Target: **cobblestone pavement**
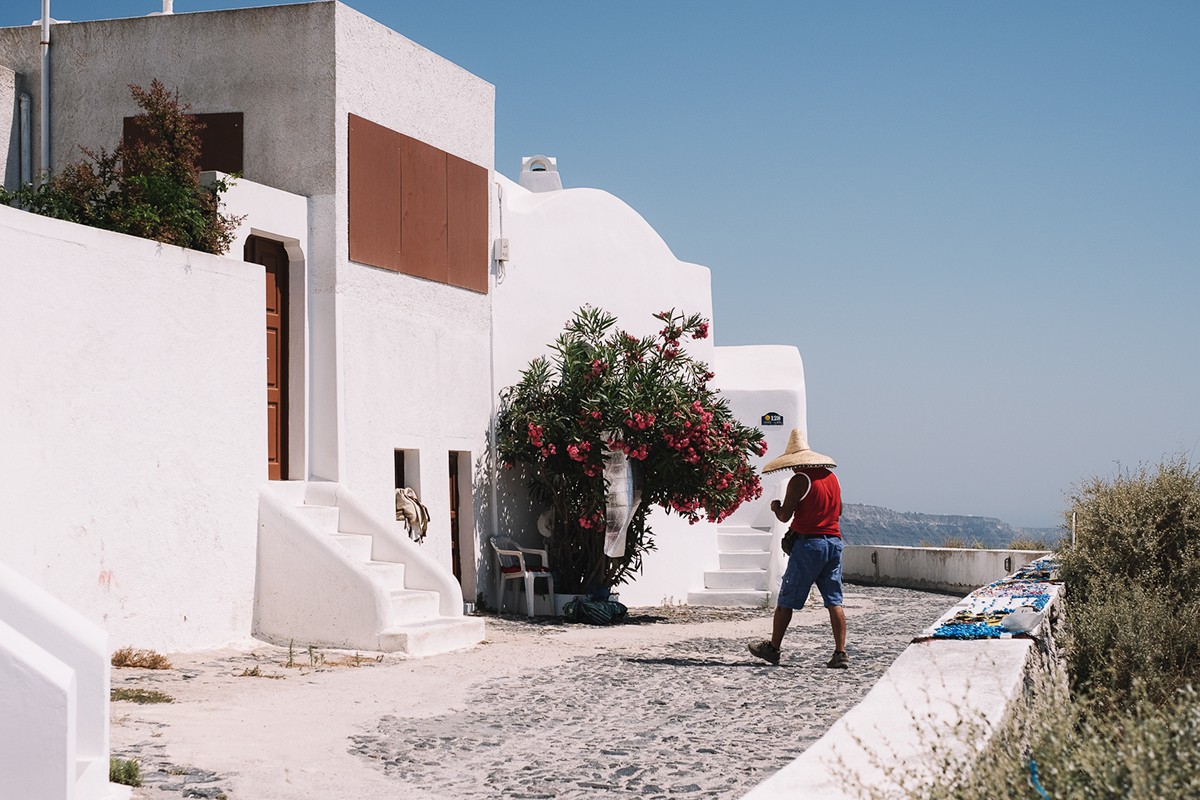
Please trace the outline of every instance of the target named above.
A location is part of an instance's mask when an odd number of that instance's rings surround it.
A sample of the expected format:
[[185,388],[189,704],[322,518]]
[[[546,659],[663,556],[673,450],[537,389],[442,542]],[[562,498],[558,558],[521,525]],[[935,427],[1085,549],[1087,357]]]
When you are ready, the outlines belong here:
[[[569,639],[580,626],[510,617],[488,617],[489,638],[512,650],[461,688],[461,701],[430,713],[383,706],[352,724],[344,737],[327,743],[354,758],[343,767],[345,794],[271,793],[271,797],[536,798],[736,798],[798,756],[860,699],[916,634],[956,601],[950,596],[890,588],[847,586],[851,669],[834,671],[823,667],[831,651],[826,612],[818,608],[798,612],[777,668],[749,656],[745,644],[770,632],[768,609],[633,609],[625,630],[587,648]],[[249,767],[224,759],[232,767],[187,763],[174,752],[204,753],[200,746],[176,747],[172,737],[172,706],[136,706],[114,701],[114,756],[139,759],[145,782],[134,798],[198,797],[259,800],[242,789]],[[113,670],[113,685],[175,690],[185,704],[189,683],[213,681],[210,692],[241,670],[281,679],[258,682],[261,691],[281,690],[306,673],[279,669],[280,649],[264,648],[157,674],[142,670]],[[381,661],[356,655],[357,665],[377,670],[408,669],[408,679],[432,659]],[[310,668],[309,680],[343,680],[313,654],[292,654]],[[460,663],[489,648],[484,646],[459,656]],[[557,659],[545,659],[546,648],[563,650]]]

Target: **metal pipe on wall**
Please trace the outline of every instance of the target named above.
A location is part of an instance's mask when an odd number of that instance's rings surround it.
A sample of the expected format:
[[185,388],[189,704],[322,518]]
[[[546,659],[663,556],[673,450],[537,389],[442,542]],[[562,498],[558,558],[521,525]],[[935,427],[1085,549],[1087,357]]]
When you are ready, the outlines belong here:
[[50,0],[42,0],[41,35],[40,47],[41,51],[41,81],[40,146],[39,179],[46,180],[50,174],[50,71],[49,57],[50,41]]
[[32,169],[32,151],[31,110],[32,98],[28,93],[22,92],[19,98],[19,126],[20,148],[19,181],[20,186],[33,181]]

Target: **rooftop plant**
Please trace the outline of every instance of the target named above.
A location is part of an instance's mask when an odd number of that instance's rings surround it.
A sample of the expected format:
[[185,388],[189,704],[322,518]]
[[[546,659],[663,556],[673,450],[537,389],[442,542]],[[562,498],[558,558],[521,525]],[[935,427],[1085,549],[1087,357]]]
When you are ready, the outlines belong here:
[[[707,338],[710,324],[699,314],[687,315],[670,310],[653,315],[663,326],[656,335],[637,337],[618,328],[616,316],[587,305],[575,313],[551,347],[551,355],[532,360],[516,385],[504,389],[497,423],[499,457],[504,468],[525,468],[532,500],[554,510],[553,532],[546,544],[559,591],[603,594],[641,572],[643,555],[655,547],[648,519],[649,508],[656,505],[690,521],[722,521],[745,501],[761,496],[761,484],[749,458],[766,450],[761,430],[740,424],[711,383],[714,376],[707,365],[690,357],[684,342]],[[612,559],[603,553],[608,508],[605,463],[618,452],[630,461],[642,501],[630,520],[624,555]]]
[[191,108],[156,79],[147,90],[132,83],[129,88],[142,113],[135,118],[146,137],[140,141],[122,142],[111,152],[80,147],[86,158],[70,164],[40,185],[27,184],[10,193],[0,186],[0,202],[16,204],[34,213],[221,255],[229,249],[239,219],[220,213],[219,196],[229,188],[229,182],[221,179],[206,187],[199,181],[200,131],[202,125],[186,112]]

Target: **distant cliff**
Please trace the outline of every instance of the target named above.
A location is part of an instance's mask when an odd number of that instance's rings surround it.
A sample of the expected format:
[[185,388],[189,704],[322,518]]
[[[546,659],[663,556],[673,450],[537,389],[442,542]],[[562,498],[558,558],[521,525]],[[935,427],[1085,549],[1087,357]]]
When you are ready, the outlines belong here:
[[935,546],[954,540],[958,546],[974,546],[978,543],[986,548],[1007,548],[1014,539],[1039,540],[1052,544],[1064,534],[1061,530],[1045,528],[1033,529],[1017,528],[995,518],[971,516],[925,514],[912,512],[898,512],[887,508],[857,504],[844,504],[841,525],[843,536],[847,544],[859,545],[874,544],[881,545],[914,546],[921,544]]

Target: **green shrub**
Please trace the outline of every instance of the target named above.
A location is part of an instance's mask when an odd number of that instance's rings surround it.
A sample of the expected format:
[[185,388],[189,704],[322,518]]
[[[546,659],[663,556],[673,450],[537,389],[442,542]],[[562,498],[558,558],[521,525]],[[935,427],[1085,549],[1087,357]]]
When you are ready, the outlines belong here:
[[1092,478],[1070,498],[1077,522],[1075,545],[1062,548],[1063,576],[1067,584],[1066,605],[1070,631],[1068,655],[1073,687],[1096,696],[1103,694],[1117,707],[1132,701],[1135,688],[1154,702],[1165,702],[1186,684],[1196,685],[1200,672],[1200,563],[1200,470],[1179,456],[1156,466],[1121,473],[1111,480]]
[[200,150],[198,131],[202,125],[186,113],[189,107],[181,103],[178,93],[168,92],[160,81],[154,79],[148,91],[134,84],[129,87],[143,113],[136,117],[148,141],[119,144],[113,152],[80,148],[88,159],[71,164],[39,186],[28,184],[11,193],[0,187],[0,202],[16,204],[34,213],[221,255],[228,250],[240,218],[220,214],[220,195],[230,187],[227,181],[217,181],[207,188],[200,183],[198,169]]
[[131,702],[142,705],[148,704],[173,703],[175,699],[167,694],[158,690],[122,687],[110,688],[110,701],[118,701]]
[[110,773],[109,782],[118,784],[137,787],[142,785],[140,766],[136,760],[113,757],[110,760]]

